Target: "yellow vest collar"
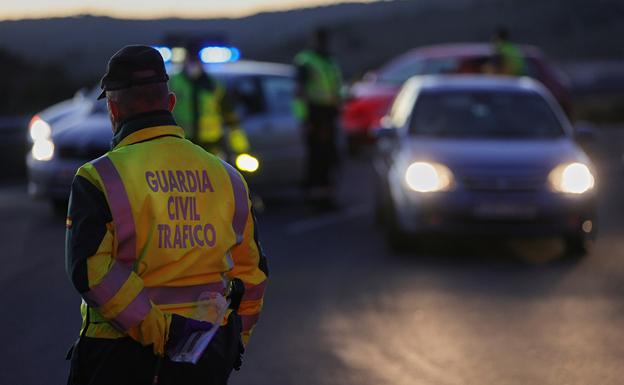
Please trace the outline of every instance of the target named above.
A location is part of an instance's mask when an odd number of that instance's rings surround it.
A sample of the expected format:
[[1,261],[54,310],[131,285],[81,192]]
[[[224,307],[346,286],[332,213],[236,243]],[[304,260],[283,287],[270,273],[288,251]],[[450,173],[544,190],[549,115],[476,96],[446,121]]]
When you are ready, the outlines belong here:
[[165,125],[163,126],[147,127],[134,132],[128,135],[113,148],[115,149],[124,146],[148,140],[153,139],[157,137],[164,136],[174,136],[184,138],[185,134],[184,129],[178,126],[172,125]]

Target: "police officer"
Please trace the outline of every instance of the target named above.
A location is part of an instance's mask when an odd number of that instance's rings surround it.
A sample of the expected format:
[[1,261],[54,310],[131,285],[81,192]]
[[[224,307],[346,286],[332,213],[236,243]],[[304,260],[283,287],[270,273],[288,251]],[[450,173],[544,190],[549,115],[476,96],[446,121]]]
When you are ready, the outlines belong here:
[[498,72],[501,74],[515,76],[522,76],[526,74],[526,65],[524,56],[519,47],[509,40],[509,30],[505,27],[498,27],[494,35],[493,42],[497,62]]
[[[246,183],[239,173],[229,165],[184,138],[184,129],[177,125],[171,113],[176,101],[175,94],[169,92],[164,64],[159,52],[148,46],[125,46],[111,58],[101,84],[103,91],[99,98],[106,97],[113,132],[112,149],[103,156],[84,165],[78,170],[72,185],[67,222],[66,249],[66,271],[73,285],[83,299],[81,310],[83,320],[80,336],[69,355],[71,359],[69,384],[225,384],[233,368],[239,368],[241,355],[259,315],[268,274],[266,260],[257,239],[257,230]],[[213,325],[205,320],[191,318],[196,314],[200,295],[226,296],[228,282],[242,282],[245,289],[239,305],[228,310],[215,336],[196,365],[173,362],[167,354],[193,333],[210,329]]]
[[335,189],[333,177],[338,161],[337,138],[337,119],[341,103],[341,74],[339,68],[330,55],[329,48],[329,32],[324,29],[317,29],[313,35],[311,49],[307,49],[296,55],[294,62],[297,68],[297,79],[298,87],[295,105],[295,112],[302,121],[305,133],[307,148],[307,168],[305,185],[309,199],[316,203],[333,205]]
[[223,84],[205,72],[200,57],[200,45],[195,42],[188,44],[186,50],[186,56],[181,70],[172,76],[169,83],[172,91],[177,95],[177,106],[173,113],[177,122],[187,130],[187,134],[193,141],[212,153],[224,159],[247,152],[249,148],[248,140],[244,131],[240,128],[238,116]]

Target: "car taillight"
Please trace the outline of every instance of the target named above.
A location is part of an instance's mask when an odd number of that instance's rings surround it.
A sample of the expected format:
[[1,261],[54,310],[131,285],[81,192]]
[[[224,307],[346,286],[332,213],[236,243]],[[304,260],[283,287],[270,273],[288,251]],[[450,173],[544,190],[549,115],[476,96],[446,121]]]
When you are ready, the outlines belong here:
[[353,99],[346,103],[342,113],[341,120],[342,127],[349,133],[356,134],[366,134],[370,129],[378,126],[381,118],[386,115],[395,96],[379,96],[372,97]]

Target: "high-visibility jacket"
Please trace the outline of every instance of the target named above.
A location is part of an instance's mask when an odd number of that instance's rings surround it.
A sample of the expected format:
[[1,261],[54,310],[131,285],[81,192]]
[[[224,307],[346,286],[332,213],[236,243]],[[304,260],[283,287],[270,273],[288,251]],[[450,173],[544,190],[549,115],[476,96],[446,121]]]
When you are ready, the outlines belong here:
[[496,52],[502,59],[503,70],[507,75],[522,76],[526,74],[526,65],[523,53],[521,51],[515,44],[508,42],[500,42],[495,45]]
[[[305,78],[300,86],[303,102],[312,103],[325,106],[339,106],[341,95],[342,79],[340,70],[336,63],[329,57],[310,50],[305,50],[296,55],[294,62],[297,67],[301,68],[305,68]],[[301,118],[305,113],[302,106],[295,104],[295,113]]]
[[[209,149],[222,144],[223,137],[227,134],[227,144],[230,150],[237,154],[246,153],[249,149],[249,143],[244,130],[240,127],[238,117],[232,105],[228,102],[225,87],[218,81],[204,74],[202,79],[195,82],[188,78],[183,71],[170,76],[169,85],[171,89],[177,96],[176,105],[173,112],[177,123],[189,130],[189,137],[197,143]],[[225,132],[224,127],[229,129]]]
[[82,297],[83,331],[87,337],[108,338],[131,337],[144,345],[153,344],[155,354],[163,354],[173,313],[192,318],[197,306],[197,299],[203,291],[222,292],[228,279],[239,278],[244,282],[246,290],[238,312],[242,319],[242,340],[246,344],[260,313],[268,274],[265,257],[257,240],[257,231],[246,182],[234,168],[184,138],[184,130],[177,125],[170,113],[163,111],[138,116],[125,122],[113,140],[114,148],[103,156],[82,166],[73,181],[67,221],[66,270],[73,284]]

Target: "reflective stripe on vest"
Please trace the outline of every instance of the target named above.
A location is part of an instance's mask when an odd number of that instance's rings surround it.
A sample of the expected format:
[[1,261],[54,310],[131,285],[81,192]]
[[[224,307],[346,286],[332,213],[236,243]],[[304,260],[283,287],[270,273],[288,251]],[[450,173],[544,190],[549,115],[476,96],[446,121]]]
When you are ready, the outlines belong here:
[[109,201],[110,208],[113,219],[117,241],[117,252],[116,259],[129,266],[134,264],[136,257],[136,237],[134,220],[131,207],[125,187],[121,178],[117,170],[110,159],[105,155],[91,162],[102,179]]
[[243,297],[243,301],[256,300],[263,298],[264,292],[268,281],[264,280],[263,282],[257,285],[254,285],[246,283],[244,284],[245,290]]
[[249,332],[258,321],[260,316],[259,314],[256,314],[252,315],[241,315],[242,327],[242,332]]
[[145,289],[142,289],[137,296],[133,299],[131,303],[126,306],[111,322],[114,326],[123,331],[127,331],[131,328],[139,324],[147,315],[151,309],[151,305],[150,300]]
[[90,306],[95,307],[105,304],[113,298],[115,294],[119,291],[130,275],[131,271],[128,267],[124,266],[119,262],[115,262],[112,267],[101,282],[82,295]]
[[197,302],[198,299],[203,292],[215,292],[224,294],[226,285],[223,281],[218,283],[214,283],[199,285],[176,287],[148,287],[146,288],[149,298],[156,304],[160,305],[179,304]]
[[[117,243],[116,262],[101,282],[83,296],[95,307],[104,305],[113,298],[131,275],[136,257],[136,237],[135,226],[131,207],[125,187],[119,173],[110,159],[105,155],[91,162],[102,179],[108,199],[113,221]],[[151,310],[151,304],[146,290],[142,289],[132,301],[110,321],[118,329],[126,331],[140,323]]]
[[233,191],[235,207],[234,214],[232,222],[234,231],[237,239],[237,244],[242,243],[244,236],[244,232],[249,212],[249,206],[247,192],[242,178],[234,168],[223,160],[222,162],[229,175]]

